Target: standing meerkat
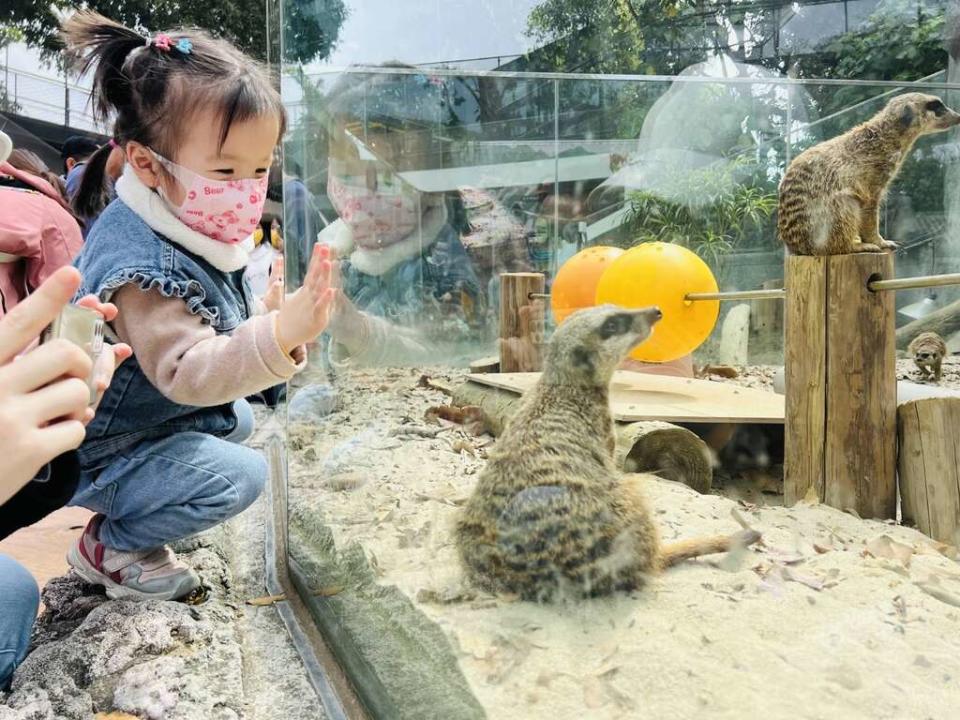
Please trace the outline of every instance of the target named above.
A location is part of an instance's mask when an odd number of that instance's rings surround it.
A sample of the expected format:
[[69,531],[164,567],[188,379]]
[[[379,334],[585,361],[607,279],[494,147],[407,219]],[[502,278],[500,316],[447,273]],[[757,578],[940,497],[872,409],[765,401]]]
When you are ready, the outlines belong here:
[[639,587],[647,576],[687,558],[726,551],[737,544],[750,545],[761,537],[754,531],[743,531],[731,537],[709,537],[663,546],[640,487],[651,475],[622,475],[614,465],[614,427],[609,401],[609,385],[614,371],[630,350],[647,338],[661,315],[658,308],[632,310],[606,305],[575,312],[556,330],[547,348],[543,372],[536,386],[528,392],[494,448],[472,494],[458,519],[455,534],[459,555],[470,582],[492,591],[516,593],[525,599],[547,601],[562,592],[575,596],[594,596]]
[[922,332],[908,345],[908,352],[920,371],[922,377],[932,377],[936,382],[940,381],[942,374],[942,362],[947,353],[946,343],[936,332]]
[[896,175],[913,144],[922,135],[940,132],[960,123],[960,115],[946,107],[938,97],[918,93],[909,93],[895,97],[873,118],[843,134],[807,149],[792,161],[780,185],[778,213],[778,234],[782,243],[795,255],[830,255],[891,250],[897,246],[879,235],[879,209],[889,184]]

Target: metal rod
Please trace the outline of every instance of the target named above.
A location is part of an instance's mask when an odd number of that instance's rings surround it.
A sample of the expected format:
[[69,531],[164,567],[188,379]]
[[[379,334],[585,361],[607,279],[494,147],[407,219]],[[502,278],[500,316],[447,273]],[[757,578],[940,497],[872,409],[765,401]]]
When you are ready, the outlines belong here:
[[884,291],[954,285],[960,285],[960,273],[949,274],[922,276],[888,280],[876,280],[868,283],[868,289],[872,291]]
[[684,299],[691,302],[715,300],[719,301],[738,300],[785,299],[785,290],[781,289],[768,289],[766,290],[742,291],[719,292],[713,293],[690,293],[686,294]]

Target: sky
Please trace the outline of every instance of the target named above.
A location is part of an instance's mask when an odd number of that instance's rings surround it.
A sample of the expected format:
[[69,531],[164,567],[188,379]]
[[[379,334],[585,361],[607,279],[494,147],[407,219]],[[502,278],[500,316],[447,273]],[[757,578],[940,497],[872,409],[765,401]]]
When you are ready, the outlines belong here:
[[372,64],[394,59],[415,64],[501,55],[515,57],[531,47],[530,39],[524,35],[528,14],[541,0],[421,0],[417,2],[405,2],[401,0],[349,0],[350,14],[341,31],[339,44],[329,61],[330,65],[341,66],[359,62]]

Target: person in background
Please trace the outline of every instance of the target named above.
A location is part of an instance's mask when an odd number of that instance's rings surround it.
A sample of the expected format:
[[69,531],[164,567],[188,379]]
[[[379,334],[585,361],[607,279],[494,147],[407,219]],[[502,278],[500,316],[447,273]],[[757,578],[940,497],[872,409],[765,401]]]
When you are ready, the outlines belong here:
[[[38,175],[15,167],[5,160],[0,166],[0,318],[11,310],[59,268],[70,264],[80,251],[83,241],[80,227],[62,196],[49,182]],[[20,154],[21,159],[29,159],[29,154]],[[4,145],[10,147],[9,138]]]
[[111,139],[96,151],[88,160],[81,175],[78,185],[71,196],[71,202],[74,212],[83,222],[85,237],[92,228],[100,214],[116,196],[114,184],[122,173],[124,165],[124,153],[115,140]]
[[15,148],[6,161],[13,167],[44,179],[56,190],[63,205],[69,205],[64,181],[48,167],[41,157],[32,151],[19,148]]
[[364,365],[421,363],[435,358],[441,345],[448,348],[476,337],[486,320],[486,295],[460,237],[470,230],[461,196],[456,192],[420,192],[400,176],[407,171],[445,167],[445,140],[434,131],[444,110],[442,87],[420,73],[390,72],[391,68],[410,70],[406,65],[387,65],[382,73],[345,73],[327,96],[326,107],[332,117],[327,193],[339,218],[321,231],[316,242],[327,245],[341,258],[342,284],[329,325],[330,359],[334,364],[350,360]]
[[68,138],[64,143],[60,154],[64,164],[64,179],[67,197],[71,200],[79,188],[85,165],[89,159],[99,149],[99,144],[90,138],[85,136],[74,135]]

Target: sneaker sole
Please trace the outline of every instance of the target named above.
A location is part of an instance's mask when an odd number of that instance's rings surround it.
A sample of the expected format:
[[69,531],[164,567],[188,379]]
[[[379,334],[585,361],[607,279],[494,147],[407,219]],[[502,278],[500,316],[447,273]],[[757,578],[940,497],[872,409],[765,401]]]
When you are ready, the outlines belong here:
[[145,600],[168,601],[177,599],[188,594],[195,588],[192,587],[183,592],[179,587],[175,590],[159,593],[150,593],[134,589],[117,583],[109,577],[98,571],[79,552],[75,543],[69,550],[66,559],[68,563],[77,575],[91,585],[99,585],[104,587],[108,598],[115,600]]

